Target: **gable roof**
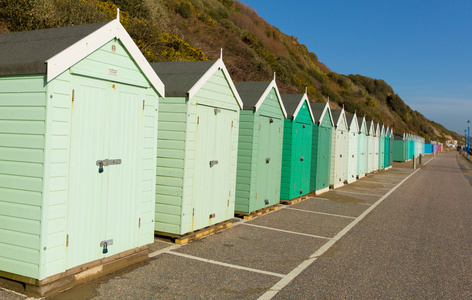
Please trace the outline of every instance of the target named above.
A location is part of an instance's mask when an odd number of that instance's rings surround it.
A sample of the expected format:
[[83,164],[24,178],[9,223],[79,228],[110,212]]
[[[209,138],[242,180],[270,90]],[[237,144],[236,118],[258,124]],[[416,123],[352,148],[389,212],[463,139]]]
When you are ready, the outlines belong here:
[[397,132],[393,133],[394,140],[405,140],[405,134],[403,133],[395,133]]
[[191,99],[198,91],[211,77],[218,70],[222,70],[231,89],[241,109],[243,104],[239,93],[234,84],[228,71],[222,59],[220,57],[218,60],[210,61],[197,61],[175,62],[160,62],[150,63],[153,70],[157,73],[164,83],[166,87],[166,96],[173,97],[183,97],[187,96]]
[[334,128],[334,120],[332,115],[331,110],[329,107],[329,102],[325,103],[316,103],[310,102],[310,106],[313,113],[313,115],[317,123],[320,124],[322,121],[327,111],[330,116],[331,122],[331,124]]
[[234,82],[236,88],[244,101],[243,110],[254,110],[256,113],[272,89],[275,89],[281,109],[285,118],[287,118],[287,113],[280,94],[274,78],[271,82],[263,81],[256,81]]
[[375,130],[374,126],[374,122],[371,120],[372,121],[367,121],[367,129],[368,135],[369,135],[373,136],[375,134],[374,130]]
[[47,74],[47,83],[95,51],[114,38],[119,39],[144,74],[160,95],[164,97],[164,85],[157,75],[152,69],[143,55],[119,21],[116,19],[110,22],[31,31],[4,34],[0,34],[0,54],[2,58],[0,62],[0,75],[41,74]]
[[308,97],[306,93],[304,94],[284,94],[282,95],[284,103],[285,108],[287,112],[287,117],[289,118],[296,119],[297,116],[304,103],[307,103],[307,107],[311,117],[313,123],[315,123],[315,119],[310,106]]
[[[355,112],[354,114],[349,113],[345,113],[349,131],[351,131],[352,133],[353,129],[354,129],[354,132],[358,133],[359,131],[359,125],[357,120],[357,116]],[[354,127],[355,128],[351,128],[353,125]]]
[[363,133],[366,134],[368,133],[367,129],[367,125],[366,122],[365,117],[360,117],[356,118],[358,119],[359,128],[359,132],[362,133],[362,129],[363,128],[365,128],[365,131]]
[[346,129],[348,130],[348,126],[346,118],[346,115],[344,109],[336,109],[332,110],[333,121],[335,121],[335,125],[337,129],[338,127],[339,122],[340,124],[340,120],[344,119],[346,125]]

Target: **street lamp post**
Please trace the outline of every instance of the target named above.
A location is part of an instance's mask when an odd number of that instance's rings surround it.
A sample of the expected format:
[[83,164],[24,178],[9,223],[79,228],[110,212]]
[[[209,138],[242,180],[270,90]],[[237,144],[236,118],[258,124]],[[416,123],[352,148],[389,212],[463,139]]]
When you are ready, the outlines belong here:
[[464,151],[467,151],[467,130],[464,130]]

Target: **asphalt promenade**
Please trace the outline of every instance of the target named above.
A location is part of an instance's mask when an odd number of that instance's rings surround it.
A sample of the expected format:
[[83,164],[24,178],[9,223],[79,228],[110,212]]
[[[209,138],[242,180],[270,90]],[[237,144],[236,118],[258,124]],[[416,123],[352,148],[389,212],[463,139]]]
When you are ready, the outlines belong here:
[[[248,221],[237,219],[231,228],[181,247],[156,238],[147,262],[77,287],[48,298],[49,299],[344,299],[348,298],[445,299],[472,299],[472,164],[453,151],[435,157],[427,155],[418,169],[414,170],[411,162],[395,163],[392,169],[376,173],[346,186],[280,209]],[[0,299],[25,299],[26,297],[13,291],[14,287],[0,286]]]

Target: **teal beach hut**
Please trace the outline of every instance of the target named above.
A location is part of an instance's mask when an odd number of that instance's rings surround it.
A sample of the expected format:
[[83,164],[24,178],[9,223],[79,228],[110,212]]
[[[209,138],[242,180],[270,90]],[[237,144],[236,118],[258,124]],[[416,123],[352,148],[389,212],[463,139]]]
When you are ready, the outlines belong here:
[[86,274],[74,275],[95,266],[125,258],[131,263],[138,254],[142,259],[147,257],[146,246],[153,242],[154,192],[157,135],[158,103],[164,92],[163,84],[119,21],[111,22],[0,35],[0,155],[0,275],[26,283],[30,291],[41,294],[80,278],[86,278]]
[[155,204],[156,208],[154,229],[157,233],[181,236],[187,233],[229,220],[234,216],[234,210],[239,119],[239,112],[242,105],[241,99],[221,58],[215,61],[163,62],[150,64],[166,85],[166,100],[162,101],[159,112],[157,159],[157,172]]
[[357,180],[358,158],[359,129],[359,127],[356,113],[352,114],[346,112],[346,118],[348,126],[347,151],[345,168],[346,176],[346,181],[348,184],[353,182]]
[[313,128],[312,141],[312,146],[310,190],[314,192],[317,195],[329,191],[330,172],[331,162],[331,154],[332,132],[334,124],[330,108],[329,103],[310,103],[313,114],[316,121]]
[[382,124],[381,128],[379,123],[379,125],[380,129],[379,142],[379,161],[378,166],[379,164],[379,170],[381,170],[385,169],[385,128],[383,124]]
[[306,93],[302,95],[282,95],[283,101],[288,117],[284,122],[283,156],[282,161],[281,188],[281,199],[289,200],[310,193],[310,185],[312,141],[313,125],[315,121]]
[[358,117],[359,130],[358,143],[358,166],[357,173],[358,179],[363,178],[367,172],[367,160],[368,156],[367,149],[368,146],[367,135],[368,134],[367,129],[365,117]]
[[408,154],[408,146],[409,142],[407,140],[407,135],[404,133],[395,133],[393,134],[392,151],[392,157],[393,161],[402,162],[408,160],[407,158]]
[[389,163],[389,167],[392,167],[393,165],[393,147],[394,135],[393,128],[391,128],[389,132]]
[[238,156],[235,211],[241,215],[249,214],[257,210],[280,203],[280,193],[284,122],[287,114],[274,78],[271,82],[235,82],[236,87],[242,98],[244,106],[240,114],[240,120]]

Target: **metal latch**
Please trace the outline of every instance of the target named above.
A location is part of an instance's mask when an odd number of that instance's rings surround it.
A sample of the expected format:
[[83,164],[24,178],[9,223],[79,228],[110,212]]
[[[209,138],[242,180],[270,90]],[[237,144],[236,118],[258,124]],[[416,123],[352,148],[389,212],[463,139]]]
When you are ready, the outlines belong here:
[[210,167],[212,167],[217,164],[218,164],[218,160],[211,160],[210,163]]
[[272,158],[267,158],[265,159],[266,163],[269,163],[271,159]]
[[111,245],[113,245],[113,239],[108,239],[110,240],[104,240],[100,242],[100,247],[102,247],[103,248],[102,253],[105,254],[109,251],[108,250],[107,247]]
[[103,160],[98,160],[96,161],[96,165],[99,166],[99,173],[102,173],[104,170],[104,166],[112,165],[116,165],[121,164],[122,160],[120,159],[107,159]]
[[265,205],[268,205],[269,204],[269,200],[267,199],[264,200]]
[[214,111],[215,115],[216,115],[221,112],[221,109],[217,108],[215,108]]
[[215,218],[215,213],[211,214],[209,216],[210,219]]
[[269,123],[273,123],[274,122],[272,117],[271,119],[270,117],[269,122]]
[[300,161],[303,161],[304,159],[304,157],[300,157]]

